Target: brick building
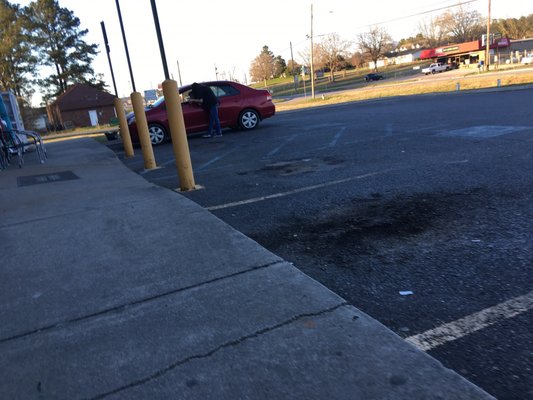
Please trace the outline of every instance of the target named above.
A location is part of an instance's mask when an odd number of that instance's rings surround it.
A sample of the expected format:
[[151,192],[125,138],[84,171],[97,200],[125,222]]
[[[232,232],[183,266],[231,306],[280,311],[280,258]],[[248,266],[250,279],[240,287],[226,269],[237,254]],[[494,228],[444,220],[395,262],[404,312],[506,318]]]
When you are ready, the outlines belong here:
[[84,84],[75,84],[69,88],[66,92],[59,96],[56,101],[47,107],[48,118],[52,127],[56,129],[95,126],[109,123],[110,119],[116,117],[114,105],[114,96],[109,93]]

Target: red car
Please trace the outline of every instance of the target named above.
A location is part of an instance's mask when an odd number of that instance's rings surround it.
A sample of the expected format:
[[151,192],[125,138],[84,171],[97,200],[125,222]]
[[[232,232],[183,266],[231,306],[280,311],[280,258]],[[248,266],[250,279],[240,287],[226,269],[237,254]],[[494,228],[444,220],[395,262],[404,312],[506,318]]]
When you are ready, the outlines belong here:
[[[209,86],[219,99],[219,120],[222,128],[238,128],[249,130],[256,128],[261,120],[275,115],[275,107],[272,101],[272,97],[267,90],[257,90],[232,81],[214,81],[201,83],[204,85]],[[145,109],[151,141],[154,146],[162,143],[170,138],[170,134],[164,98],[162,97],[153,104]],[[182,100],[182,108],[187,135],[208,130],[209,116],[199,105],[187,102],[191,89],[191,84],[178,89]],[[134,143],[139,143],[138,133],[134,113],[130,113],[127,117],[131,138]]]

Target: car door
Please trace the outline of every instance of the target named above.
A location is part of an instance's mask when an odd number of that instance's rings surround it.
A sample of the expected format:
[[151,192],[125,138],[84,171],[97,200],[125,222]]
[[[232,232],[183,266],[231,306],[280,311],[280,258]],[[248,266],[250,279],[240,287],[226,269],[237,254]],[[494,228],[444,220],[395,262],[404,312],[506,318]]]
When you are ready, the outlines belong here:
[[190,93],[190,89],[181,94],[182,98],[182,110],[187,133],[190,133],[207,130],[208,129],[209,119],[208,113],[199,105],[194,103],[189,103],[188,101]]
[[226,82],[222,82],[219,84],[210,84],[209,86],[219,100],[219,117],[222,128],[231,127],[238,127],[238,119],[239,115],[242,110],[242,95],[235,87]]

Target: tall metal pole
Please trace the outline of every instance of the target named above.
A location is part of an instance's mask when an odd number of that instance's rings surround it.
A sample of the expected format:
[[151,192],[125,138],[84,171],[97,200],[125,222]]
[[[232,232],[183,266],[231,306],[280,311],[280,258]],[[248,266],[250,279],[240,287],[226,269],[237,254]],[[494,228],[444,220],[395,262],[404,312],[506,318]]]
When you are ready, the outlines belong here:
[[490,32],[491,12],[491,0],[488,0],[488,13],[487,24],[486,43],[485,66],[485,70],[489,72],[490,56]]
[[119,2],[119,0],[116,0],[116,4],[120,25],[123,39],[126,55],[128,65],[133,92],[136,92],[136,89],[133,75],[131,65],[129,53],[125,34],[122,18]]
[[101,21],[101,25],[104,41],[104,43],[106,50],[108,61],[111,73],[113,86],[114,88],[115,96],[118,97],[118,93],[116,85],[114,73],[110,56],[110,49],[106,32],[105,25],[104,21]]
[[311,59],[310,63],[311,71],[311,91],[312,99],[315,99],[315,92],[314,71],[314,61],[313,30],[313,4],[311,4],[311,30],[310,34],[311,46]]
[[170,76],[164,48],[159,21],[157,11],[155,0],[151,0],[151,4],[154,21],[161,55],[162,62],[164,71],[165,79],[168,80],[170,79]]
[[162,85],[170,133],[176,165],[180,182],[180,189],[183,191],[192,190],[196,187],[194,179],[185,126],[178,86],[176,81],[170,79],[169,71],[165,53],[155,0],[151,0],[152,11],[158,40],[159,44],[165,77],[165,80]]

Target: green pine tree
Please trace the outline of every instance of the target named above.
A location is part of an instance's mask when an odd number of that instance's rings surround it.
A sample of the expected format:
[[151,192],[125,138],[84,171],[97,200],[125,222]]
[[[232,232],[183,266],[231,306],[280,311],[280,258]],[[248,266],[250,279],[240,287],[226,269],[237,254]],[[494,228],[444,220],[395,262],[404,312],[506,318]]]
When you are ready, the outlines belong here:
[[20,7],[15,4],[11,4],[6,0],[0,0],[0,89],[3,91],[11,90],[17,97],[29,99],[34,91],[32,85],[33,81],[33,77],[36,73],[37,60],[32,51],[32,47],[29,41],[28,31],[28,21],[22,14]]
[[38,50],[39,58],[42,64],[52,68],[52,72],[45,78],[40,79],[39,83],[45,102],[58,96],[63,93],[72,85],[78,83],[85,83],[100,89],[104,88],[105,84],[102,80],[96,78],[91,63],[98,52],[96,44],[88,44],[83,39],[88,31],[80,28],[80,21],[71,10],[61,7],[57,0],[36,0],[28,5],[25,12],[32,25],[32,38]]

